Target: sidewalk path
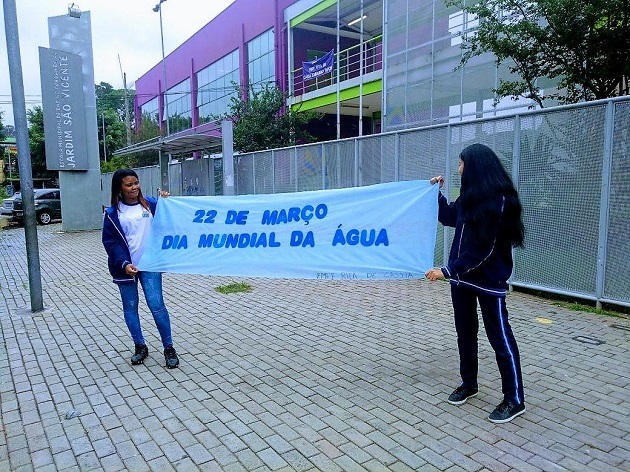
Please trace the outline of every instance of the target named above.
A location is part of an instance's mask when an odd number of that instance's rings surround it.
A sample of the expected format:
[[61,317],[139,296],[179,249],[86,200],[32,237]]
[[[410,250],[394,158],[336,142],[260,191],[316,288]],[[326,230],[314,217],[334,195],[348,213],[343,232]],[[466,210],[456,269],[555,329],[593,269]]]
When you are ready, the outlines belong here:
[[407,471],[411,470],[452,471],[630,471],[630,320],[561,309],[551,302],[512,292],[507,300],[512,324],[521,352],[528,412],[506,425],[495,425],[486,418],[501,398],[497,366],[484,332],[480,333],[480,394],[458,408],[444,400],[458,383],[458,361],[448,285],[417,280],[381,282],[246,279],[253,289],[250,293],[222,295],[213,288],[241,279],[165,274],[165,299],[172,316],[174,341],[182,362],[179,369],[166,370],[156,329],[143,301],[142,316],[150,353],[144,366],[129,365],[132,344],[123,321],[117,288],[109,279],[99,231],[64,233],[58,224],[38,228],[45,311],[31,314],[23,228],[0,230],[0,336],[0,471],[197,471]]

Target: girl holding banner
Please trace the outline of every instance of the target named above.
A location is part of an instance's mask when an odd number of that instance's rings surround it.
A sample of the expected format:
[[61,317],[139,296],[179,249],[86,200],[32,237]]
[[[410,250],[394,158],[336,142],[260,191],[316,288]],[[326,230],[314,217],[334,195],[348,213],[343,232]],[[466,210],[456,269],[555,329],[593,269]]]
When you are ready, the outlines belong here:
[[[111,188],[111,206],[105,210],[102,234],[102,241],[108,256],[108,266],[114,282],[118,285],[121,296],[125,321],[135,345],[135,352],[131,359],[132,366],[142,364],[149,353],[141,329],[138,308],[139,299],[138,290],[138,281],[142,285],[146,302],[152,314],[158,329],[164,349],[166,368],[176,368],[179,362],[172,340],[170,318],[163,299],[162,286],[162,274],[158,272],[139,271],[137,264],[141,257],[155,212],[157,200],[151,197],[144,197],[141,191],[138,177],[135,171],[128,169],[120,169],[113,174]],[[160,196],[167,197],[170,193],[159,191]]]
[[[426,272],[427,279],[434,281],[440,278],[450,279],[452,299],[460,360],[460,372],[462,383],[447,399],[451,404],[460,405],[477,394],[478,348],[477,341],[478,325],[477,302],[480,306],[487,336],[494,351],[501,376],[504,399],[489,416],[489,420],[496,423],[508,422],[525,412],[524,396],[519,351],[510,325],[506,306],[507,282],[513,269],[512,248],[522,246],[524,241],[524,227],[521,216],[522,208],[517,192],[510,177],[493,151],[485,145],[475,144],[465,148],[460,154],[459,171],[461,178],[460,196],[452,204],[440,193],[438,198],[439,208],[438,221],[446,226],[455,227],[455,233],[447,266],[440,268],[433,268]],[[442,175],[431,179],[431,184],[439,183],[441,189],[444,183]]]

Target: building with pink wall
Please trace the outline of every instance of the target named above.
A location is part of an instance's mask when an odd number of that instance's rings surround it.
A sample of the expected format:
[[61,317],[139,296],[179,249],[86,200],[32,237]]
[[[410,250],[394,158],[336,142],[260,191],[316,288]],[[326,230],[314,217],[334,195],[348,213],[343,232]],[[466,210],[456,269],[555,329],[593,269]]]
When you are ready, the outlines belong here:
[[[275,82],[284,90],[287,81],[281,79],[286,76],[286,43],[283,39],[283,24],[281,20],[283,9],[297,0],[236,0],[210,22],[194,34],[165,58],[167,97],[169,105],[170,133],[174,134],[192,128],[201,131],[212,126],[199,115],[200,100],[206,103],[200,89],[205,85],[216,85],[218,78],[224,77],[221,90],[210,86],[208,101],[220,99],[233,95],[232,79],[241,84],[253,82],[249,72],[248,61],[257,59],[248,51],[248,46],[259,36],[264,35],[265,48],[262,52],[267,55],[273,67],[268,76],[261,79]],[[161,61],[136,81],[135,116],[156,120],[164,130],[164,75]],[[213,64],[217,65],[213,70],[207,71]],[[261,54],[260,47],[255,53]]]
[[[287,104],[295,110],[316,110],[323,114],[320,138],[329,139],[377,132],[381,106],[382,66],[382,0],[237,0],[165,58],[166,79],[161,61],[136,81],[135,116],[142,121],[139,129],[150,127],[164,137],[167,133],[165,118],[169,119],[168,134],[216,133],[216,116],[226,113],[230,98],[239,93],[233,84],[257,86],[274,83],[288,95]],[[303,79],[302,61],[315,59],[331,50],[335,50],[335,70],[317,79]]]

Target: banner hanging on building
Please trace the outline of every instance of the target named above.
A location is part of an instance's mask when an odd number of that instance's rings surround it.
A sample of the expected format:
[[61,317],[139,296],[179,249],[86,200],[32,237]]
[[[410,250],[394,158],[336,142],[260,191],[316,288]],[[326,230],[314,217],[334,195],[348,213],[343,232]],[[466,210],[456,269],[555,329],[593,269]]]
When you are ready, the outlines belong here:
[[438,186],[425,181],[405,181],[354,188],[279,194],[234,196],[172,197],[160,199],[144,253],[139,263],[140,271],[189,273],[210,275],[343,280],[348,279],[374,280],[420,278],[433,265],[438,213],[437,198]]
[[302,61],[303,75],[303,80],[310,80],[324,75],[329,74],[333,71],[334,63],[334,51],[333,49],[320,58],[310,61]]
[[82,58],[78,55],[56,49],[39,47],[40,70],[42,94],[42,106],[44,125],[46,164],[48,170],[88,170],[87,143],[83,91]]

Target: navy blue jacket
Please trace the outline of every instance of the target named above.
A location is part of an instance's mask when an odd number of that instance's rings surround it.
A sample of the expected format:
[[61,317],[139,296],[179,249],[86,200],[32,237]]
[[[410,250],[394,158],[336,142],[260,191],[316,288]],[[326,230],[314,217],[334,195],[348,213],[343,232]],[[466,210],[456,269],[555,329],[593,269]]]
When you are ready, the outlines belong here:
[[[102,242],[108,255],[108,268],[115,284],[134,282],[135,277],[128,275],[125,271],[125,266],[131,263],[131,257],[129,247],[120,223],[117,209],[113,207],[109,207],[105,209],[102,233]],[[152,197],[145,197],[150,206],[151,213],[155,215],[157,200]]]
[[471,234],[462,218],[459,198],[454,202],[449,204],[446,198],[440,193],[438,199],[439,207],[438,220],[445,226],[455,227],[455,232],[449,256],[448,264],[441,269],[446,278],[450,279],[451,284],[466,286],[476,291],[495,296],[505,296],[507,291],[507,281],[511,275],[513,267],[512,246],[504,232],[500,231],[504,209],[505,197],[498,199],[496,213],[499,217],[497,221],[488,223],[496,230],[493,240],[486,243],[481,242]]

